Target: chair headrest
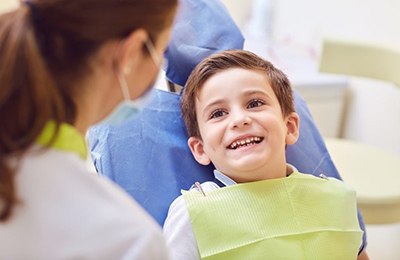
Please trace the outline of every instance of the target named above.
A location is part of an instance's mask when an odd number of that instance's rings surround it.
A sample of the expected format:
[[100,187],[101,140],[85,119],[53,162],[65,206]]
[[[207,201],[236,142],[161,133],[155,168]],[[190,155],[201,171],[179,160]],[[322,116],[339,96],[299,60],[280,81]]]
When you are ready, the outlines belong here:
[[178,85],[184,86],[189,75],[196,65],[207,56],[223,50],[234,49],[243,49],[244,39],[242,34],[225,7],[219,0],[211,1],[186,0],[179,2],[179,8],[173,29],[171,40],[164,55],[167,62],[165,68],[167,79]]

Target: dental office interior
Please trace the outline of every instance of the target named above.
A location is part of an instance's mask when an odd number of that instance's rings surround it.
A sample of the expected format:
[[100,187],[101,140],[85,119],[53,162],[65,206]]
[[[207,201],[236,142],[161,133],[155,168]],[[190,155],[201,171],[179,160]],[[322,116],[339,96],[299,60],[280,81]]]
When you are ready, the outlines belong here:
[[[344,181],[356,189],[358,203],[366,224],[368,245],[367,250],[370,259],[400,259],[400,178],[400,34],[398,33],[400,1],[394,0],[304,0],[300,1],[282,0],[222,0],[246,39],[244,48],[264,57],[286,72],[294,87],[306,100],[312,115],[325,141],[331,156]],[[18,5],[18,0],[0,0],[0,12],[12,9]],[[161,71],[156,84],[157,88],[168,90],[164,75]]]

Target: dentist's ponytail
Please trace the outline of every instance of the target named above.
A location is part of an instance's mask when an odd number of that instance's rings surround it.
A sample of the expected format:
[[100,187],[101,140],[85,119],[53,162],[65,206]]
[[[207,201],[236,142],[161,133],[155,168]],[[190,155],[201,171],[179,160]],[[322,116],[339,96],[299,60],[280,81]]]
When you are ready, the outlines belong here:
[[23,4],[17,10],[4,14],[0,18],[0,55],[1,59],[0,66],[0,143],[0,221],[6,220],[10,215],[12,207],[18,200],[14,183],[14,173],[17,162],[27,148],[32,145],[49,119],[59,122],[65,121],[65,114],[58,88],[54,87],[54,82],[47,69],[47,65],[41,54],[30,7]]

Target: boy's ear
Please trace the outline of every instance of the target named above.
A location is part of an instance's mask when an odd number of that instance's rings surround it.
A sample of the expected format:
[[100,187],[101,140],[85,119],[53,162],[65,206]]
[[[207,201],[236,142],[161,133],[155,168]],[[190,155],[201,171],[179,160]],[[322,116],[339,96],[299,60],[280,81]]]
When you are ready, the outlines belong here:
[[299,135],[299,123],[300,125],[299,115],[295,112],[291,112],[286,118],[286,123],[287,131],[286,138],[285,140],[287,145],[291,145],[297,142]]
[[197,162],[203,165],[207,165],[211,162],[209,158],[206,153],[205,153],[203,144],[201,139],[197,137],[190,137],[188,140],[188,145],[193,155]]

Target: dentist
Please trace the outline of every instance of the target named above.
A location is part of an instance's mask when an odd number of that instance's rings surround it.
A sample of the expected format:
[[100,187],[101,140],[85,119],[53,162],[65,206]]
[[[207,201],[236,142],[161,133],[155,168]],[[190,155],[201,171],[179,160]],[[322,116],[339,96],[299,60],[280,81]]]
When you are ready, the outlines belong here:
[[0,121],[0,259],[168,259],[168,253],[158,226],[125,192],[107,180],[87,172],[85,161],[87,154],[84,137],[89,126],[99,123],[113,124],[131,116],[139,109],[135,101],[147,93],[160,69],[161,58],[168,41],[177,5],[177,0],[25,0],[17,10],[0,15]]

